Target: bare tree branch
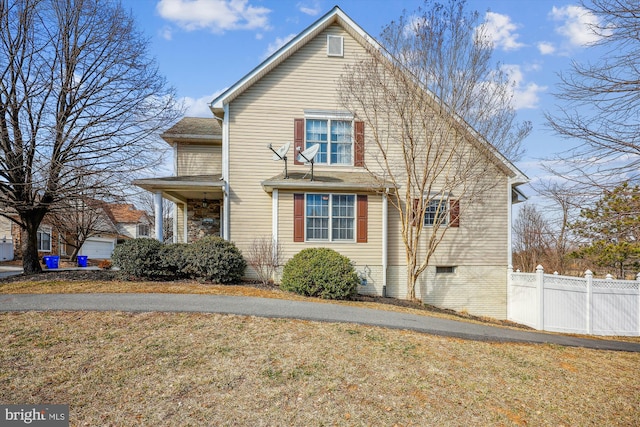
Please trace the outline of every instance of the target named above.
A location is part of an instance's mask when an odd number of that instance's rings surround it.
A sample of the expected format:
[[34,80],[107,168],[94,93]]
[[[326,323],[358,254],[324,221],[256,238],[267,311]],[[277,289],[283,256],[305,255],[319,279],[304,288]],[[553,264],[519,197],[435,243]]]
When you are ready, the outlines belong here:
[[46,213],[65,199],[79,197],[84,191],[83,183],[90,183],[92,191],[97,197],[118,194],[137,172],[160,160],[157,133],[179,116],[173,92],[159,74],[157,67],[147,52],[147,42],[134,25],[133,20],[118,2],[91,0],[0,0],[0,207],[14,209],[28,237],[23,244],[23,262],[26,272],[40,271],[35,240],[38,226]]

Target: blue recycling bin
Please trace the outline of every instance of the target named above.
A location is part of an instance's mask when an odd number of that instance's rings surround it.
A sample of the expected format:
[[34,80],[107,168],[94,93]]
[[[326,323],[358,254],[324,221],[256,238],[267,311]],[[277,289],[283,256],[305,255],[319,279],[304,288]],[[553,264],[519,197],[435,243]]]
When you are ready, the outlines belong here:
[[47,268],[50,269],[57,269],[59,264],[59,256],[45,256],[44,259]]
[[78,267],[87,267],[87,264],[88,256],[77,256],[77,261]]

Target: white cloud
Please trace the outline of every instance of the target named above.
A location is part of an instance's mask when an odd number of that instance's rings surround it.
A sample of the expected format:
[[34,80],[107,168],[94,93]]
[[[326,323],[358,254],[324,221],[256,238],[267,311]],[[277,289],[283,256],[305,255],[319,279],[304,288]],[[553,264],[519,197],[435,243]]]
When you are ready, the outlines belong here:
[[561,25],[555,28],[557,33],[565,37],[572,46],[586,46],[597,42],[601,37],[592,29],[596,26],[600,24],[599,18],[581,6],[570,5],[558,8],[554,6],[549,14],[552,19],[556,21],[561,21]]
[[539,42],[537,45],[539,51],[542,55],[546,55],[553,54],[556,50],[555,46],[552,43],[548,42]]
[[295,32],[282,38],[278,37],[273,42],[268,45],[267,49],[262,58],[263,59],[267,58],[295,37],[296,36]]
[[269,30],[268,14],[272,11],[264,7],[253,6],[246,0],[160,0],[156,8],[161,17],[175,23],[182,28],[188,31],[203,29],[208,29],[214,32],[222,32],[226,30],[251,29]]
[[519,65],[511,64],[506,64],[502,66],[502,70],[508,75],[509,80],[513,82],[513,99],[512,97],[513,106],[516,110],[525,109],[533,109],[538,108],[539,100],[539,93],[543,92],[547,90],[547,86],[540,86],[533,82],[525,83],[524,80],[524,74]]
[[299,2],[297,5],[299,11],[303,13],[311,16],[315,16],[319,15],[322,10],[322,9],[318,1],[314,1],[312,2]]
[[166,40],[172,40],[172,29],[168,26],[164,26],[159,32],[160,37],[161,37]]
[[185,108],[185,116],[192,117],[199,117],[212,118],[212,113],[209,107],[211,101],[228,89],[226,88],[209,95],[205,95],[199,98],[185,97],[180,99]]
[[499,48],[506,51],[519,49],[521,47],[525,45],[517,41],[519,34],[516,33],[518,26],[512,22],[510,16],[491,12],[487,12],[485,16],[485,22],[481,25],[487,35],[493,42],[495,47]]

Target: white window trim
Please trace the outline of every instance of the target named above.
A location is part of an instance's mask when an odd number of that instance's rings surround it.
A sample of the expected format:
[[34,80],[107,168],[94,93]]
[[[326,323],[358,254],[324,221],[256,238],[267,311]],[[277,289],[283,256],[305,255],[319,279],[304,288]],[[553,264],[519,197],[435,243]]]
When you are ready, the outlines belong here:
[[447,227],[450,225],[450,199],[447,197],[430,197],[426,202],[429,203],[425,207],[423,214],[423,227],[433,227],[435,224],[427,224],[426,221],[429,205],[432,202],[437,202],[442,203],[444,210],[445,220],[437,225]]
[[[358,215],[357,208],[357,194],[351,193],[314,192],[304,193],[304,226],[305,242],[326,242],[339,244],[342,243],[348,243],[346,244],[356,243]],[[309,239],[307,235],[307,195],[326,195],[330,196],[328,229],[329,239]],[[333,239],[332,226],[332,219],[333,195],[344,196],[352,196],[354,205],[353,206],[354,211],[353,224],[353,239]]]
[[40,242],[38,242],[38,252],[52,252],[52,227],[48,226],[43,226],[38,228],[37,233],[45,233],[49,235],[49,249],[40,249]]
[[[304,110],[305,114],[304,133],[304,147],[307,148],[307,120],[327,120],[327,162],[315,163],[317,165],[336,167],[354,167],[355,163],[355,121],[353,116],[351,113],[338,111],[332,112],[321,110]],[[350,155],[351,159],[351,163],[331,163],[331,147],[332,143],[330,139],[331,133],[331,121],[351,121],[351,151]]]

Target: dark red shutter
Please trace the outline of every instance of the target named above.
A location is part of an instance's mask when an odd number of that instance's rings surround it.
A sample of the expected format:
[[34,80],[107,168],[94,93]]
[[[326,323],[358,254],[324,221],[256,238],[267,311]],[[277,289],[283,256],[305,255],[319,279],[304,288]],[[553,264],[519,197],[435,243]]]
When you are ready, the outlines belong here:
[[368,195],[357,195],[357,243],[367,243],[368,231]]
[[304,194],[293,194],[294,202],[294,242],[304,242]]
[[304,163],[297,160],[299,152],[305,150],[304,144],[305,134],[304,123],[304,119],[294,119],[294,164],[298,165],[302,165]]
[[460,221],[460,209],[459,200],[451,200],[449,201],[449,205],[450,213],[449,211],[450,219],[450,227],[459,227]]
[[359,167],[364,167],[364,121],[355,121],[354,124],[355,144],[354,147],[354,166]]

